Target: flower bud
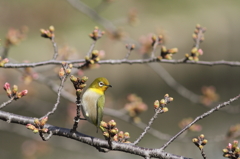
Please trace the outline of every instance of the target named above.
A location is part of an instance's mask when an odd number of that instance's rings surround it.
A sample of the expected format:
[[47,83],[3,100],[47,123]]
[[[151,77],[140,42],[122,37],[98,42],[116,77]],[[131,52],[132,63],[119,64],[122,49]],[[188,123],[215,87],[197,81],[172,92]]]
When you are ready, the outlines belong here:
[[191,53],[195,54],[198,50],[196,47],[193,47],[191,51]]
[[199,140],[197,138],[193,138],[192,141],[194,143],[198,143]]
[[205,135],[204,137],[204,134],[201,134],[199,137],[202,139],[204,139]]
[[114,128],[116,126],[116,122],[114,120],[110,120],[108,123],[108,124],[110,128]]
[[40,126],[42,126],[43,127],[46,123],[48,119],[48,117],[46,115],[45,118],[44,116],[40,122]]
[[202,142],[202,145],[206,145],[208,141],[209,140],[204,139]]
[[71,74],[70,79],[72,82],[77,82],[78,81],[77,76],[76,78],[73,74],[72,76]]
[[222,150],[224,153],[228,153],[228,149],[224,149]]
[[101,120],[100,126],[102,126],[104,128],[108,128],[108,124],[106,122],[102,121]]
[[163,53],[167,52],[167,49],[164,45],[163,47],[162,45],[161,50]]
[[165,98],[169,97],[169,94],[165,94],[164,96]]
[[70,74],[71,73],[71,69],[69,68],[67,68],[66,71],[67,74]]
[[55,30],[54,26],[50,26],[49,29],[50,32],[54,32]]
[[99,51],[97,50],[93,50],[92,53],[92,55],[96,57],[99,56]]
[[18,86],[17,85],[13,85],[12,90],[13,94],[16,94],[18,91]]
[[35,126],[31,124],[27,124],[26,127],[31,130],[34,130],[36,127]]
[[127,132],[124,133],[124,138],[126,139],[130,138],[130,134]]
[[157,109],[159,108],[159,100],[156,100],[154,103],[154,108]]
[[88,77],[84,76],[81,78],[81,80],[84,84],[88,79]]
[[167,102],[163,99],[161,99],[160,102],[161,105],[165,105],[166,103]]
[[119,141],[118,135],[116,134],[115,136],[114,134],[113,141]]
[[171,48],[173,49],[169,49],[168,52],[172,54],[177,53],[178,52],[178,48]]
[[121,139],[125,136],[124,135],[123,131],[120,131],[118,134],[118,138]]
[[168,108],[166,107],[165,107],[162,109],[164,113],[167,112],[168,112]]
[[39,131],[37,128],[33,130],[33,133],[38,133]]
[[103,136],[106,138],[110,138],[108,137],[110,136],[108,132],[103,132]]
[[40,122],[38,118],[34,118],[34,123],[37,125],[35,126],[40,126]]
[[58,73],[60,78],[62,78],[63,77],[65,73],[63,68],[60,68],[59,73]]
[[117,135],[116,134],[118,133],[118,129],[116,128],[112,129],[108,132],[112,135],[111,136]]
[[170,96],[168,99],[169,102],[172,102],[173,100],[172,96],[171,98]]

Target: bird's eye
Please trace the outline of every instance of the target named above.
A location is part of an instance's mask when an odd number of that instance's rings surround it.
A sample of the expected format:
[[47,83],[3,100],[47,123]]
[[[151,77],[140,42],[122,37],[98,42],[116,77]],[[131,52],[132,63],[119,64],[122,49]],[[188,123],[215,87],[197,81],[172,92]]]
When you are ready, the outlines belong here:
[[104,84],[103,82],[99,82],[99,86],[101,87],[105,85]]

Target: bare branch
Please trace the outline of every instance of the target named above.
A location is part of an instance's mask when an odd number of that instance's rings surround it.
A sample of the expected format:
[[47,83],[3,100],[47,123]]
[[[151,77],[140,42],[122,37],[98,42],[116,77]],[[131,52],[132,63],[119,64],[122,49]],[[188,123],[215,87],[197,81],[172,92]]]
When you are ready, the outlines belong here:
[[194,124],[198,121],[206,117],[216,111],[217,111],[222,108],[239,99],[240,97],[240,93],[239,95],[221,104],[220,104],[212,109],[201,115],[197,117],[189,124],[174,136],[166,143],[159,149],[163,150],[172,142],[185,131],[188,129]]
[[54,35],[51,39],[51,40],[54,50],[53,60],[57,60],[56,59],[58,55],[58,51],[57,44],[55,41],[55,37]]
[[182,96],[187,99],[194,103],[199,103],[200,101],[200,96],[189,90],[180,84],[165,70],[161,65],[153,63],[148,63],[148,66],[152,68],[152,70],[154,70],[167,84]]
[[[123,64],[134,64],[153,63],[159,63],[178,64],[189,64],[198,65],[209,66],[224,65],[229,66],[240,67],[240,62],[236,61],[223,61],[225,60],[217,61],[211,61],[213,62],[207,61],[188,61],[184,62],[184,60],[169,60],[163,59],[160,61],[156,58],[150,58],[148,59],[141,59],[129,60],[125,59],[119,60],[110,60],[112,59],[106,60],[101,60],[97,63],[102,64],[110,64],[114,65]],[[11,63],[7,63],[1,68],[16,68],[35,67],[49,65],[62,65],[63,61],[64,62],[68,64],[75,64],[84,63],[85,61],[85,59],[79,59],[81,60],[77,60],[61,61],[51,60],[33,63],[23,63],[15,64]],[[76,66],[75,66],[73,67],[78,67]]]
[[87,55],[89,58],[95,46],[96,42],[95,40],[94,40],[90,47],[89,51],[88,51]]
[[140,136],[138,138],[133,144],[133,145],[137,145],[147,132],[151,127],[151,126],[153,123],[153,122],[157,117],[159,113],[163,113],[164,111],[161,109],[160,109],[156,111],[154,115],[150,120],[147,126]]
[[0,109],[6,106],[11,103],[14,99],[14,97],[10,98],[7,102],[4,102],[4,103],[0,105]]
[[[165,159],[169,158],[176,159],[190,159],[182,156],[179,156],[159,150],[160,149],[152,149],[135,146],[131,144],[128,144],[116,142],[112,142],[112,150],[116,151],[120,151],[133,154],[144,157],[146,156],[160,158]],[[52,132],[53,135],[55,135],[72,139],[89,145],[97,148],[98,147],[110,149],[108,142],[104,140],[90,136],[77,132],[71,133],[70,129],[53,126],[54,125],[45,124],[45,128]],[[0,120],[7,121],[10,123],[14,123],[24,125],[30,124],[34,124],[34,118],[22,116],[2,111],[0,111]]]
[[47,113],[47,114],[42,117],[43,119],[44,116],[48,116],[54,113],[56,110],[60,102],[61,92],[61,91],[63,88],[65,80],[66,79],[68,75],[67,75],[65,71],[65,75],[61,78],[61,83],[57,92],[57,100],[52,110]]

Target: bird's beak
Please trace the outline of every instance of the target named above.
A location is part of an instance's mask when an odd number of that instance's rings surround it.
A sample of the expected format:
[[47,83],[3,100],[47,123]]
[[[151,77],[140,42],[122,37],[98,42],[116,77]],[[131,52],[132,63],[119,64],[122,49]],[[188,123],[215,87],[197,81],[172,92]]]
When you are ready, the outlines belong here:
[[112,87],[112,85],[107,85],[108,87]]

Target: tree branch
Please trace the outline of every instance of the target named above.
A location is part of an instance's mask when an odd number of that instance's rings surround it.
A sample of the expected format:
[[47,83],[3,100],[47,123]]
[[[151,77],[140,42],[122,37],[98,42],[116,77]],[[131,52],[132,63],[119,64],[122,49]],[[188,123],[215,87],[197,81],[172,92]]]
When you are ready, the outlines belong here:
[[[165,152],[158,149],[152,149],[135,146],[131,144],[120,143],[116,142],[112,142],[112,150],[116,151],[120,151],[133,154],[144,157],[147,156],[151,157],[155,157],[165,159],[169,158],[176,159],[190,159],[185,157],[184,157]],[[90,136],[77,132],[71,133],[71,129],[63,128],[47,124],[45,126],[48,130],[52,132],[52,135],[54,135],[69,138],[89,145],[98,148],[100,148],[98,147],[110,149],[108,142],[104,140]],[[30,124],[34,124],[34,118],[22,116],[2,111],[0,111],[0,120],[6,121],[9,123],[14,123],[24,125]]]

